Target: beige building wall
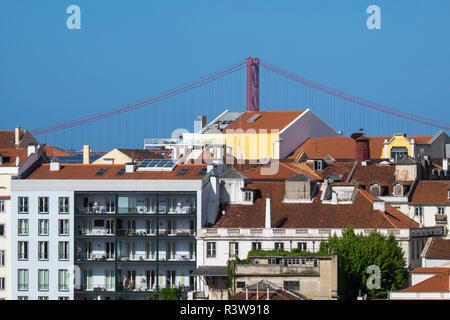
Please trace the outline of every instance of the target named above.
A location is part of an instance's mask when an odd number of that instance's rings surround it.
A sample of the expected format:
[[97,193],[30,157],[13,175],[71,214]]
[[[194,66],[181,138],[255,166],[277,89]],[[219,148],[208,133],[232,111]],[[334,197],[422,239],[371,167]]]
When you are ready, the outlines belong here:
[[107,153],[103,156],[93,162],[93,164],[106,164],[111,163],[109,161],[105,161],[105,159],[114,159],[114,164],[125,164],[132,161],[131,157],[128,156],[116,148],[111,151]]
[[[295,293],[305,296],[309,299],[316,300],[333,300],[337,298],[338,259],[336,255],[329,257],[314,257],[314,259],[318,259],[319,263],[318,267],[283,266],[282,264],[266,264],[262,262],[255,264],[248,264],[236,265],[235,277],[235,281],[245,281],[246,284],[251,285],[257,283],[262,280],[265,280],[283,288],[284,281],[299,281],[299,290],[289,290]],[[313,257],[286,257],[290,259],[300,259],[305,258],[310,259]],[[245,291],[245,289],[238,288],[235,292]]]

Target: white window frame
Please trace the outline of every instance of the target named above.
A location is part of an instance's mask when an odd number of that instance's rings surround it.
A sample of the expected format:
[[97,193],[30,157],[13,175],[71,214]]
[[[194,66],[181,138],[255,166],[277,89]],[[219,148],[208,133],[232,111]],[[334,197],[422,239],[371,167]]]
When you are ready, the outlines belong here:
[[207,248],[207,258],[215,258],[216,256],[216,242],[206,242]]
[[49,212],[49,197],[38,197],[38,213],[41,214],[48,214]]
[[6,286],[5,285],[5,279],[4,277],[0,277],[0,291],[4,291]]
[[49,270],[47,269],[39,269],[38,272],[38,291],[48,291],[49,289]]
[[59,197],[58,202],[58,206],[59,214],[68,214],[70,209],[69,208],[69,197]]
[[18,291],[28,291],[29,289],[29,270],[27,269],[18,269]]
[[29,250],[28,241],[18,241],[18,260],[21,261],[27,261],[29,258]]
[[238,258],[239,256],[239,242],[233,241],[231,242],[229,242],[229,258]]
[[445,207],[438,207],[437,209],[437,213],[440,214],[445,214]]
[[18,219],[18,235],[21,236],[28,236],[29,234],[29,226],[28,219]]
[[69,236],[70,231],[69,226],[69,219],[59,219],[58,222],[58,235],[61,236]]
[[67,241],[59,241],[58,244],[58,260],[61,261],[65,261],[69,260],[69,242]]
[[41,261],[48,261],[49,259],[49,242],[47,241],[39,241],[38,244],[38,260]]
[[[38,235],[41,236],[48,236],[49,234],[49,219],[39,219],[38,222]],[[43,223],[45,228],[41,229],[41,223]],[[45,232],[40,232],[43,231]]]
[[307,251],[307,242],[298,242],[297,244],[297,248],[301,251]]
[[0,250],[0,267],[2,267],[6,265],[6,250]]
[[28,214],[29,212],[29,198],[27,197],[18,197],[18,213],[21,214]]
[[58,272],[58,291],[69,291],[69,273],[67,269],[59,269]]

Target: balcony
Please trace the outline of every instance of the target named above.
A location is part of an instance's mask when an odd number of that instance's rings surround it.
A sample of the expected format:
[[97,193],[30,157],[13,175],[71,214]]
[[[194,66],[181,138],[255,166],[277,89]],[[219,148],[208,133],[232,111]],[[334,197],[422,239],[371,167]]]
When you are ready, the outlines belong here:
[[79,215],[111,215],[115,214],[115,209],[116,208],[112,207],[107,208],[106,206],[100,206],[96,207],[83,207],[77,208],[75,209],[75,213]]
[[110,254],[104,253],[100,254],[79,254],[75,256],[75,262],[114,262],[115,260],[115,254],[113,253]]
[[191,237],[196,235],[195,230],[187,229],[175,229],[169,230],[163,229],[159,229],[157,234],[156,230],[148,230],[124,229],[117,229],[117,235],[123,237],[144,237],[155,236],[157,235],[161,237],[172,237],[176,236],[181,237]]
[[114,230],[110,229],[103,228],[101,229],[93,229],[81,228],[77,228],[77,233],[75,233],[79,236],[93,236],[93,237],[97,236],[101,236],[110,237],[114,236]]
[[435,217],[435,223],[438,224],[447,224],[447,215],[445,214],[436,214]]
[[171,254],[165,253],[167,254],[161,253],[159,255],[159,261],[176,262],[195,262],[195,254]]
[[[127,207],[118,207],[117,213],[115,207],[100,206],[96,207],[84,207],[76,208],[75,213],[78,215],[89,215],[93,216],[98,215],[103,215],[107,216],[112,215],[153,215],[157,214],[157,208],[150,208],[145,206]],[[165,206],[159,206],[159,215],[196,215],[196,208],[189,206],[181,206],[173,208],[168,208]]]

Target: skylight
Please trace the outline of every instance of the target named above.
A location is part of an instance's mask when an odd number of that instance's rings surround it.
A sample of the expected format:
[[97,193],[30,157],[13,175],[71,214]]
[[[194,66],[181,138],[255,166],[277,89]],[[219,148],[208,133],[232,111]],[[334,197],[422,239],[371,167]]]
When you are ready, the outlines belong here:
[[119,169],[121,170],[117,172],[116,176],[123,176],[123,175],[125,172],[125,168],[121,168],[123,169]]
[[197,176],[202,176],[206,174],[207,170],[206,166],[205,168],[204,166],[199,173],[198,172]]
[[255,114],[251,116],[247,121],[248,122],[254,122],[261,117],[261,114]]
[[102,176],[107,169],[108,168],[101,168],[96,174],[95,176]]
[[183,168],[178,172],[177,176],[181,176],[185,175],[185,173],[190,169],[188,168]]

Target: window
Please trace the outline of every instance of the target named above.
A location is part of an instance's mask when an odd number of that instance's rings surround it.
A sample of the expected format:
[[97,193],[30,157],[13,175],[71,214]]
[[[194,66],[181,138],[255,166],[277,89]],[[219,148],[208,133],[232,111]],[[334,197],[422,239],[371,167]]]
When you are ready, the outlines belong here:
[[69,212],[69,198],[67,197],[59,197],[59,202],[58,200],[59,206],[59,213],[62,214],[68,214]]
[[19,219],[18,222],[18,235],[20,236],[24,236],[28,235],[28,219]]
[[28,213],[28,197],[19,197],[18,200],[18,206],[19,214],[24,214]]
[[65,300],[69,300],[69,297],[65,296],[62,296],[58,297],[58,300],[62,301]]
[[403,186],[400,184],[398,184],[394,186],[394,196],[402,196],[403,194]]
[[5,226],[4,224],[0,224],[0,237],[6,236],[5,235]]
[[275,242],[275,250],[284,250],[284,243],[282,242]]
[[0,291],[5,290],[5,279],[4,277],[0,277]]
[[156,234],[156,221],[152,219],[150,220],[146,220],[146,233],[152,235]]
[[229,247],[229,257],[232,258],[238,258],[239,252],[239,244],[236,242],[230,242]]
[[286,290],[299,290],[300,288],[299,281],[284,281],[283,284],[283,288]]
[[216,242],[207,242],[207,258],[215,258],[216,256]]
[[38,270],[38,290],[41,291],[48,291],[49,287],[49,273],[48,269],[42,269]]
[[106,213],[115,213],[115,198],[113,197],[107,197],[106,200]]
[[68,270],[58,270],[58,290],[61,291],[68,291],[69,275]]
[[438,214],[444,214],[445,212],[445,208],[443,207],[439,207],[437,208]]
[[300,251],[307,251],[307,242],[298,242],[298,246],[297,246]]
[[39,236],[45,236],[49,235],[49,220],[47,219],[39,219],[38,222],[38,232]]
[[16,300],[28,300],[28,297],[26,296],[18,296],[18,299]]
[[18,260],[28,260],[28,241],[19,241],[18,244]]
[[48,241],[39,241],[38,244],[38,260],[48,260]]
[[0,250],[0,267],[5,266],[6,258],[6,251],[4,250]]
[[38,212],[42,214],[45,214],[49,212],[49,198],[47,197],[39,197],[38,200]]
[[59,242],[58,247],[58,259],[61,260],[68,260],[69,258],[69,242]]
[[314,163],[314,170],[323,170],[323,165],[322,160],[315,160]]
[[38,300],[49,300],[49,297],[47,296],[38,296]]
[[261,242],[252,242],[252,250],[261,250]]
[[245,281],[237,281],[236,283],[236,287],[239,288],[245,288],[245,283],[246,285]]
[[106,290],[110,291],[115,289],[115,275],[114,270],[105,270],[105,286]]
[[4,213],[5,211],[5,202],[4,200],[0,200],[0,213]]
[[18,272],[18,290],[20,291],[24,291],[28,290],[28,270],[26,269],[19,269]]
[[411,249],[412,259],[416,258],[415,257],[415,251],[414,240],[412,240],[411,243]]
[[370,193],[375,196],[381,196],[381,187],[377,184],[375,184],[370,186]]
[[404,158],[408,156],[408,151],[406,147],[392,147],[391,152],[391,156],[390,158],[397,162]]
[[61,236],[65,236],[69,235],[69,220],[65,219],[60,219],[59,222],[59,235]]
[[416,207],[415,210],[415,216],[422,216],[423,210],[423,208],[421,207]]
[[245,191],[247,192],[244,192],[244,201],[249,202],[253,202],[253,192],[249,191]]

